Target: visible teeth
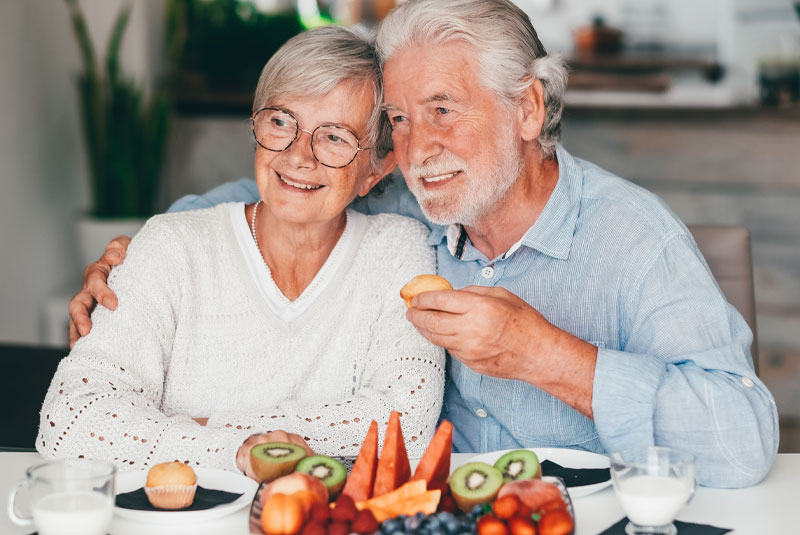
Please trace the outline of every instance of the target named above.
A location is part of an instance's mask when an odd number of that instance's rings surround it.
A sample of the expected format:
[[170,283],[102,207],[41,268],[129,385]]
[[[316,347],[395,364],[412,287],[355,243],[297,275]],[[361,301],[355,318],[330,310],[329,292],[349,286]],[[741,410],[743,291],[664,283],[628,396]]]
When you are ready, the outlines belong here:
[[448,179],[456,175],[458,171],[451,173],[429,177],[423,177],[422,180],[428,183],[433,183]]
[[286,184],[299,189],[310,190],[314,190],[319,189],[323,187],[322,185],[315,186],[297,183],[289,180],[278,174],[278,176],[282,182],[286,183]]

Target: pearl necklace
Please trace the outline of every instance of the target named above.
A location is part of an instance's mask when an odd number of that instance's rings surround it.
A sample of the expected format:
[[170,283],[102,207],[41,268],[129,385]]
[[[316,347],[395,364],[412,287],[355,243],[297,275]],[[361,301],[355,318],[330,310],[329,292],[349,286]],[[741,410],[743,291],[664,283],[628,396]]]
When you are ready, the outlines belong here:
[[262,200],[258,200],[254,207],[254,209],[251,218],[251,223],[250,227],[252,235],[254,239],[255,244],[260,254],[265,265],[269,266],[268,265],[264,256],[260,248],[256,232],[256,219],[257,211],[258,207]]

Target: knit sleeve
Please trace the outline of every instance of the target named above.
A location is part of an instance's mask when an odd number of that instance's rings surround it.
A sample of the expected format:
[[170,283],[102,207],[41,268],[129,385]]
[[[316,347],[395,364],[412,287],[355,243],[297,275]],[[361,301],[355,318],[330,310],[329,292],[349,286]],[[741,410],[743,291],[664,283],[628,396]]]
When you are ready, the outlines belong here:
[[403,218],[402,234],[396,234],[388,243],[404,243],[401,255],[394,247],[375,255],[379,260],[372,271],[378,275],[366,282],[374,286],[373,297],[382,301],[379,317],[362,318],[374,327],[361,377],[356,377],[352,396],[323,402],[305,402],[295,399],[287,400],[276,406],[257,411],[214,414],[208,425],[266,431],[280,429],[302,435],[316,453],[337,456],[352,456],[357,455],[371,421],[378,421],[382,441],[391,410],[401,412],[401,423],[409,457],[421,457],[435,430],[441,407],[444,386],[445,360],[444,350],[432,344],[422,337],[405,317],[405,305],[399,294],[400,288],[414,276],[424,273],[435,273],[435,258],[432,249],[426,245],[427,230],[419,223]]
[[91,333],[77,342],[74,348],[58,367],[41,410],[39,434],[36,443],[39,453],[46,458],[67,457],[101,458],[111,460],[122,469],[138,469],[166,461],[177,460],[195,465],[235,470],[235,452],[248,434],[237,430],[207,429],[194,422],[189,415],[165,414],[160,408],[166,371],[168,367],[181,295],[180,282],[184,260],[168,225],[154,217],[131,242],[125,262],[113,270],[109,278],[109,285],[118,297],[118,308],[112,312],[99,305],[92,316],[93,326]]

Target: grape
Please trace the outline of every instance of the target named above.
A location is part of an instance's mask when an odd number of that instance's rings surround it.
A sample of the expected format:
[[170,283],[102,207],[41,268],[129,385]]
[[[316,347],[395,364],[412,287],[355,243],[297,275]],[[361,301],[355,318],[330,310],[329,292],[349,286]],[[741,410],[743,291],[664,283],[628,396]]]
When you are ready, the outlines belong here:
[[476,504],[472,509],[470,513],[470,517],[474,520],[478,520],[477,519],[484,514],[484,509],[483,504]]
[[406,531],[412,531],[416,530],[420,527],[421,523],[421,519],[416,515],[411,517],[407,517],[404,522],[404,524]]
[[442,522],[437,516],[433,515],[427,518],[424,524],[426,527],[432,530],[440,528]]
[[452,514],[448,512],[441,512],[438,516],[443,526],[446,530],[448,534],[453,535],[458,531],[460,525],[460,521]]
[[441,512],[435,514],[436,518],[437,518],[441,521],[446,523],[450,520],[454,520],[457,518],[452,513],[445,511]]
[[469,514],[459,513],[455,514],[445,511],[428,515],[418,513],[412,516],[402,515],[383,521],[380,526],[380,535],[476,535],[476,522],[479,517],[485,514],[487,508],[482,505],[476,505]]
[[387,535],[403,529],[403,525],[402,521],[398,518],[391,518],[384,521],[381,525],[381,532]]
[[389,518],[381,522],[381,531],[384,535],[388,535],[390,533],[397,531],[398,524],[397,523],[397,519],[393,518]]

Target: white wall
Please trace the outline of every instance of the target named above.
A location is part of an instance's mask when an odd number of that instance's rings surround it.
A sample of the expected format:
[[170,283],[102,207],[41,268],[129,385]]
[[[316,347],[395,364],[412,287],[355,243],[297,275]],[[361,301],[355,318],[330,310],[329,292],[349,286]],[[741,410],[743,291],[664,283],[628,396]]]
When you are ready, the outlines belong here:
[[[71,220],[89,205],[88,182],[78,115],[74,76],[81,66],[65,3],[60,0],[3,0],[0,4],[0,160],[0,341],[36,343],[42,340],[44,306],[51,295],[66,291],[75,292],[79,286],[80,275]],[[156,4],[136,1],[123,46],[122,62],[130,71],[143,75],[149,74],[147,58],[149,40],[147,18]],[[113,20],[122,1],[117,0],[82,0],[91,32],[101,40],[103,50]]]

